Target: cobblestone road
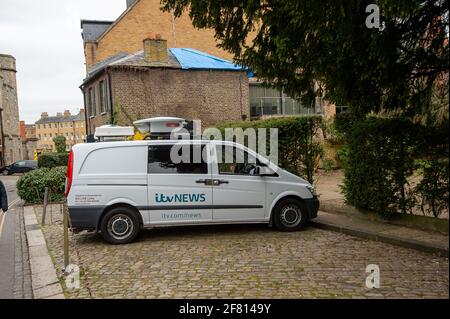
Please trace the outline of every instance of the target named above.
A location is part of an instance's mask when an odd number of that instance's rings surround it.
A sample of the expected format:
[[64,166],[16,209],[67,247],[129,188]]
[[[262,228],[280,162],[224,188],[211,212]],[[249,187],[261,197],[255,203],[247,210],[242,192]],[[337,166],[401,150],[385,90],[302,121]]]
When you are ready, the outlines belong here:
[[[81,289],[66,294],[70,298],[232,298],[236,297],[251,298],[449,298],[448,259],[413,250],[309,227],[302,232],[284,233],[258,225],[228,226],[171,228],[144,231],[137,242],[128,245],[116,246],[106,244],[99,235],[80,233],[71,238],[71,262],[81,266]],[[53,224],[43,228],[49,248],[59,271],[63,262],[62,247],[62,228],[59,215],[52,215]],[[366,275],[365,270],[368,264],[378,264],[381,274],[381,289],[366,289],[365,284]]]

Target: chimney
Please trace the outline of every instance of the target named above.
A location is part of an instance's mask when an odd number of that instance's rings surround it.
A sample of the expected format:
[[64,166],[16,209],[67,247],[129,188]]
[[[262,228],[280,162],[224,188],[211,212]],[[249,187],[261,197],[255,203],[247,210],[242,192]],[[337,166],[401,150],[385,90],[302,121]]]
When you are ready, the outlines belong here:
[[137,1],[135,0],[126,0],[127,8],[127,9],[131,6]]
[[48,117],[48,113],[46,112],[42,112],[41,114],[41,118],[47,118]]
[[69,110],[65,110],[64,113],[64,117],[67,117],[71,115],[70,111]]
[[147,62],[156,62],[167,63],[168,61],[167,45],[167,41],[161,38],[161,35],[157,34],[155,36],[151,35],[147,36],[143,41],[144,45],[144,60]]
[[79,110],[79,114],[84,114],[85,110],[84,112],[84,108],[82,108]]

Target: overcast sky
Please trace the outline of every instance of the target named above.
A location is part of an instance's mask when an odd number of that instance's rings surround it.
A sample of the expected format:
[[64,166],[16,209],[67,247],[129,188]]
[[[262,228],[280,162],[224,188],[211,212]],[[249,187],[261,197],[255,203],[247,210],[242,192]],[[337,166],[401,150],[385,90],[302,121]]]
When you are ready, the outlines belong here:
[[0,53],[13,55],[16,59],[19,108],[20,118],[28,123],[33,123],[40,118],[41,112],[46,111],[51,115],[69,109],[73,114],[83,107],[83,98],[79,87],[85,75],[84,57],[80,23],[80,19],[114,20],[126,9],[126,0],[0,0]]

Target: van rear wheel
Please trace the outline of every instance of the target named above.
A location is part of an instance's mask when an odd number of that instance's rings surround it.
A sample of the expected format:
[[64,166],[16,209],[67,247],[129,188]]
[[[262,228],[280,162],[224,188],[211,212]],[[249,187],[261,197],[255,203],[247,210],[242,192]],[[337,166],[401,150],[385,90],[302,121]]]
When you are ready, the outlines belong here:
[[287,198],[280,201],[275,207],[273,213],[273,222],[277,229],[284,231],[295,231],[300,229],[304,227],[307,221],[307,215],[305,210],[301,202],[294,198]]
[[134,211],[127,207],[116,207],[107,212],[102,219],[100,227],[102,237],[109,243],[114,244],[124,244],[132,242],[137,236],[139,232],[139,222],[137,217]]

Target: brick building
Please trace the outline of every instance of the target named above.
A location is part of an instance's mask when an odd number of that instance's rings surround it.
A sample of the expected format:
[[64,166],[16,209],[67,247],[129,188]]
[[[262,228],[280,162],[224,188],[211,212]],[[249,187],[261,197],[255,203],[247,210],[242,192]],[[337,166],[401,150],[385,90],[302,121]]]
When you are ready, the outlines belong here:
[[14,57],[9,55],[0,54],[0,167],[6,165],[10,164],[18,160],[22,159],[20,134],[19,129],[19,119],[16,75],[16,61]]
[[25,160],[34,160],[34,153],[37,147],[38,140],[36,137],[36,126],[33,124],[25,124],[25,121],[20,121],[19,127],[20,129],[20,137],[22,144],[21,152],[22,156],[21,158]]
[[66,149],[68,150],[75,144],[85,142],[86,134],[84,109],[81,109],[79,113],[73,116],[68,109],[63,113],[59,113],[55,116],[49,116],[47,112],[43,112],[40,119],[35,122],[36,136],[38,140],[37,147],[37,151],[51,151],[55,150],[55,146],[53,140],[54,137],[59,136],[64,136],[66,139]]
[[142,40],[151,32],[159,34],[165,39],[167,39],[169,47],[188,47],[203,51],[225,59],[231,59],[230,54],[217,47],[213,30],[201,30],[194,28],[188,15],[186,14],[176,19],[169,13],[160,11],[160,0],[127,0],[127,9],[114,21],[107,21],[85,20],[81,21],[82,34],[84,42],[84,51],[87,71],[94,64],[98,63],[118,53],[124,52],[130,54],[139,51],[142,46]]
[[[127,0],[127,9],[114,21],[82,20],[81,24],[84,47],[85,61],[87,74],[93,73],[91,69],[97,65],[122,53],[131,54],[141,49],[143,40],[150,32],[161,35],[167,42],[169,47],[184,47],[193,48],[227,60],[233,58],[229,53],[217,47],[217,43],[214,37],[214,29],[195,29],[187,13],[174,20],[173,14],[160,11],[160,0]],[[263,87],[260,81],[256,78],[251,78],[249,82],[249,118],[256,118],[268,116],[309,114],[323,114],[328,117],[336,114],[336,107],[321,99],[317,99],[314,108],[306,107],[296,100],[291,98],[281,91]],[[249,42],[254,37],[250,35]]]
[[111,122],[111,115],[115,117],[114,122],[123,125],[130,125],[132,121],[143,118],[161,116],[174,116],[190,119],[202,119],[202,125],[211,125],[219,121],[244,119],[249,117],[248,77],[246,72],[228,61],[191,49],[167,49],[167,41],[157,38],[151,38],[143,41],[144,49],[133,54],[120,53],[93,67],[81,87],[84,93],[87,118],[87,135],[93,134],[96,127]]

